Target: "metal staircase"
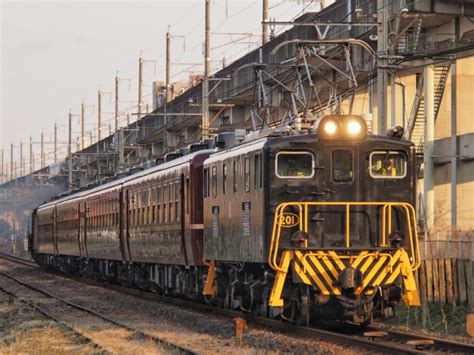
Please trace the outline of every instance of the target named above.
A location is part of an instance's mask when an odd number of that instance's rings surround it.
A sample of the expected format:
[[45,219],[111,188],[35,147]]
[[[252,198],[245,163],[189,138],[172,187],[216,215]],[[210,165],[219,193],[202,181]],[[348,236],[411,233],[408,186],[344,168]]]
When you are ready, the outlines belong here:
[[[416,152],[418,159],[418,171],[421,176],[421,165],[423,161],[425,122],[424,83],[424,76],[422,73],[418,80],[416,94],[410,116],[408,122],[406,132],[406,137],[414,142],[416,146]],[[447,79],[450,67],[450,64],[435,67],[434,79],[435,81],[434,106],[434,119],[436,119],[438,115],[442,99],[445,89]]]

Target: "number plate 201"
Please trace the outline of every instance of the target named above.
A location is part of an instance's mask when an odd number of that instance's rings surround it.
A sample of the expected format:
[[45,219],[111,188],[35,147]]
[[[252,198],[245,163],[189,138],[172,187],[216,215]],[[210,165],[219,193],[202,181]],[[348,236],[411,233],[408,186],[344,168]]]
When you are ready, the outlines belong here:
[[299,217],[297,214],[291,213],[285,213],[281,215],[279,219],[279,224],[283,227],[285,227],[290,228],[288,227],[293,227],[299,224]]

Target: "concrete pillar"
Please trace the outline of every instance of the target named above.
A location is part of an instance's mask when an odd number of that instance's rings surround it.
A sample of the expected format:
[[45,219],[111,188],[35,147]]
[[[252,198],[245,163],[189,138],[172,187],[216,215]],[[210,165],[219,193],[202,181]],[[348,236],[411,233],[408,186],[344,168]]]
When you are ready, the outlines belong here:
[[457,143],[457,82],[456,77],[457,73],[456,66],[456,61],[451,66],[451,156],[452,154],[451,161],[451,228],[453,232],[457,229],[457,171],[458,161],[457,154],[458,156]]
[[427,227],[429,232],[433,232],[434,219],[435,215],[434,186],[433,180],[434,174],[434,166],[432,157],[434,152],[434,72],[434,65],[429,65],[424,68],[424,97],[425,117],[424,158],[424,202]]

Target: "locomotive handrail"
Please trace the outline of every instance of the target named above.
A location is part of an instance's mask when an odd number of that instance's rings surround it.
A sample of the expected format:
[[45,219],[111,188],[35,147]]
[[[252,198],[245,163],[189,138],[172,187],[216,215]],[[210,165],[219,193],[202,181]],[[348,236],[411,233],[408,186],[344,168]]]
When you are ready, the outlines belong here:
[[[382,207],[382,231],[381,246],[387,246],[387,231],[390,232],[392,228],[392,208],[397,207],[405,211],[410,251],[410,265],[411,271],[417,270],[421,263],[421,256],[419,248],[418,237],[416,226],[416,219],[415,210],[411,204],[404,202],[287,202],[279,204],[276,208],[268,258],[269,264],[275,271],[284,271],[279,265],[277,260],[278,256],[279,246],[283,217],[286,208],[291,207],[298,208],[298,214],[299,218],[298,223],[299,230],[308,233],[308,206],[340,206],[345,207],[346,220],[345,231],[345,247],[350,249],[350,208],[354,206],[377,206]],[[303,248],[307,247],[306,241]]]

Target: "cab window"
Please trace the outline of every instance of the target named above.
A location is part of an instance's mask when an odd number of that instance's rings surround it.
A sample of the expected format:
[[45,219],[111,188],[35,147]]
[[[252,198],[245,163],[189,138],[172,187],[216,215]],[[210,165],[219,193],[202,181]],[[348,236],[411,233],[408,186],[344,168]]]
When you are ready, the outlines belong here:
[[353,177],[353,155],[351,150],[334,150],[332,153],[332,180],[335,182],[348,182],[352,181]]
[[311,152],[295,151],[284,151],[277,153],[276,161],[276,173],[279,178],[311,178],[314,174],[314,156]]
[[392,151],[377,151],[371,153],[370,158],[370,175],[374,178],[402,178],[406,176],[407,157],[404,152]]

